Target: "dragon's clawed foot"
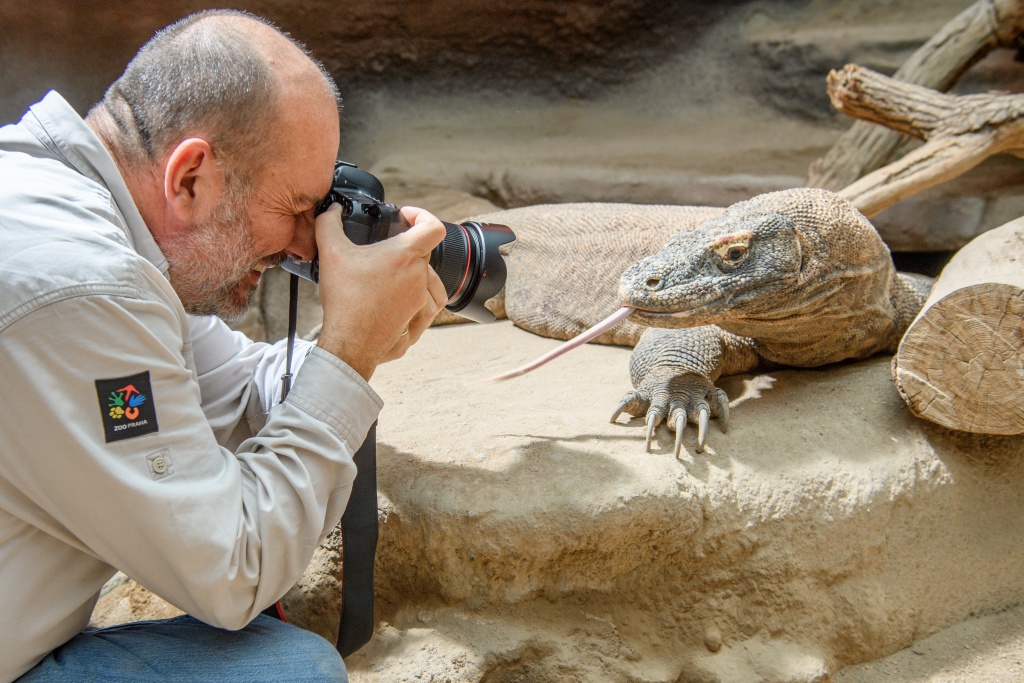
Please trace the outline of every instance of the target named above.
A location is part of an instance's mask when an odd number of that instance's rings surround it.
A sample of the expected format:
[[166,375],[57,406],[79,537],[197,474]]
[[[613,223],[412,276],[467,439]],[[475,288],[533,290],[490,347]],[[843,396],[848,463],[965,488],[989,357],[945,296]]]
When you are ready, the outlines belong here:
[[705,446],[710,418],[716,417],[723,432],[728,431],[729,407],[727,394],[704,377],[696,374],[685,374],[670,377],[644,381],[639,388],[627,393],[610,418],[613,423],[623,411],[635,416],[645,415],[647,428],[646,439],[646,451],[650,453],[650,446],[654,431],[668,416],[667,425],[675,434],[674,454],[678,459],[682,448],[682,437],[687,423],[697,425],[697,452],[702,453]]

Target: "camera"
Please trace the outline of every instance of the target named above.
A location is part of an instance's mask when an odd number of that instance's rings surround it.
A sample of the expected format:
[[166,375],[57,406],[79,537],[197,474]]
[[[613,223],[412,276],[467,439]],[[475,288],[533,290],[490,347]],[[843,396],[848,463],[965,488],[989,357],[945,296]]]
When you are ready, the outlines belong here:
[[[496,318],[484,305],[485,301],[496,295],[505,284],[506,268],[498,247],[516,239],[513,231],[505,225],[473,222],[455,224],[442,221],[446,229],[446,237],[432,252],[429,261],[444,285],[448,298],[446,309],[476,322],[491,322]],[[343,231],[354,244],[364,245],[378,242],[409,229],[400,216],[398,207],[384,203],[384,187],[376,177],[352,164],[338,160],[335,167],[332,188],[315,210],[317,216],[336,202],[342,206]],[[319,282],[319,260],[315,256],[311,261],[301,262],[288,258],[281,265],[284,270],[315,282]]]

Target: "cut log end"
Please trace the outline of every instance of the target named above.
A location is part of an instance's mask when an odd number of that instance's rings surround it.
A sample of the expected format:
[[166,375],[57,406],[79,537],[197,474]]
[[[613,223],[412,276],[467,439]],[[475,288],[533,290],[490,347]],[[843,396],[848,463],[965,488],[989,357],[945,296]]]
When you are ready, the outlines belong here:
[[998,283],[984,283],[958,289],[934,304],[908,330],[893,361],[893,379],[904,400],[914,414],[946,427],[976,433],[1007,435],[1024,433],[1024,288]]

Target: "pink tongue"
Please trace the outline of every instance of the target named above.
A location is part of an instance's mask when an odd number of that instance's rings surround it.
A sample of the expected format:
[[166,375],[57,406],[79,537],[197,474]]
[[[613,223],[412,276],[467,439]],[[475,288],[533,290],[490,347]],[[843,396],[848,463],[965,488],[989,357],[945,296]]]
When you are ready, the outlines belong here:
[[611,328],[634,312],[635,308],[626,306],[621,308],[605,319],[566,342],[531,362],[518,368],[490,378],[486,381],[500,381],[510,379],[527,373],[539,367],[573,349],[590,341]]

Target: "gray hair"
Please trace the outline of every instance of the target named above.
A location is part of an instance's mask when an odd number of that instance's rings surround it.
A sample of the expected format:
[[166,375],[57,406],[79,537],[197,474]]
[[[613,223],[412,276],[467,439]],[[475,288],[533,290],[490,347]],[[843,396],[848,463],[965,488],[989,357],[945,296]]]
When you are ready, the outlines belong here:
[[[277,117],[278,92],[271,69],[250,40],[239,32],[225,28],[225,21],[202,21],[210,17],[249,18],[277,30],[266,20],[238,10],[210,10],[193,14],[161,30],[140,49],[119,79],[112,84],[96,108],[104,107],[118,129],[118,152],[127,163],[154,162],[171,146],[190,134],[203,133],[230,173],[251,177],[276,137],[267,133]],[[322,65],[310,56],[306,47],[282,33],[317,65],[340,110],[340,98],[333,79]]]

